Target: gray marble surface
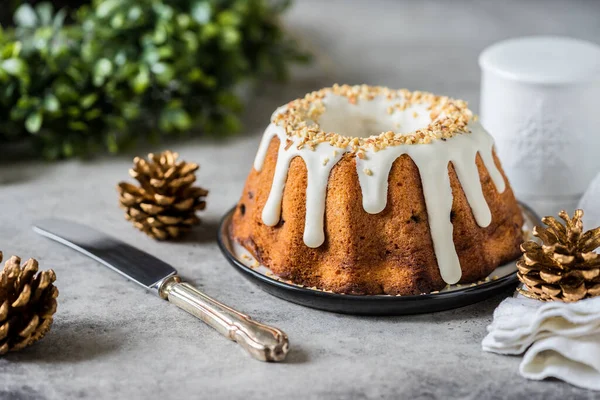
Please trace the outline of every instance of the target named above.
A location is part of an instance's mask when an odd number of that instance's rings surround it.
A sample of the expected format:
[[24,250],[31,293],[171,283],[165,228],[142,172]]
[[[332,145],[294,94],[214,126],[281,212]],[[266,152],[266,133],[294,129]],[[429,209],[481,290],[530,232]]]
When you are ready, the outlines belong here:
[[[202,163],[198,180],[211,190],[203,226],[182,243],[156,243],[136,231],[124,220],[116,204],[115,183],[126,178],[132,155],[57,163],[5,162],[0,165],[0,248],[5,253],[37,258],[43,267],[56,269],[60,291],[59,306],[53,329],[45,339],[25,351],[0,358],[0,399],[200,398],[205,399],[264,398],[300,399],[459,398],[482,399],[524,398],[533,399],[596,398],[596,394],[555,381],[527,382],[518,375],[519,358],[483,354],[479,345],[501,296],[462,309],[427,315],[381,318],[338,315],[304,308],[269,296],[242,278],[223,259],[214,240],[219,217],[236,202],[255,152],[260,133],[275,106],[303,93],[335,82],[366,83],[428,90],[468,99],[477,110],[479,74],[476,58],[481,49],[501,38],[538,33],[567,35],[600,41],[600,2],[566,1],[515,1],[491,2],[401,1],[298,1],[286,18],[286,25],[319,55],[315,67],[298,70],[288,87],[264,87],[253,97],[246,116],[246,134],[226,143],[201,140],[164,145],[179,151],[184,158]],[[250,359],[237,346],[183,311],[149,294],[92,261],[31,232],[31,221],[48,215],[76,219],[110,233],[173,264],[197,287],[258,319],[283,328],[289,335],[293,347],[286,364],[265,364]]]

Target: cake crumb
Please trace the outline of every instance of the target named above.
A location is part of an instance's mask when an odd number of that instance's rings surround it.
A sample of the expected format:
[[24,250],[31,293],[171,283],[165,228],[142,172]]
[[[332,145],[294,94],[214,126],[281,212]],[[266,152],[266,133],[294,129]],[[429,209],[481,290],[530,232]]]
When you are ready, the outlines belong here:
[[372,176],[373,174],[373,173],[370,169],[366,168],[362,171],[368,176]]
[[323,160],[323,165],[326,165],[329,161],[330,159],[327,157],[326,156]]

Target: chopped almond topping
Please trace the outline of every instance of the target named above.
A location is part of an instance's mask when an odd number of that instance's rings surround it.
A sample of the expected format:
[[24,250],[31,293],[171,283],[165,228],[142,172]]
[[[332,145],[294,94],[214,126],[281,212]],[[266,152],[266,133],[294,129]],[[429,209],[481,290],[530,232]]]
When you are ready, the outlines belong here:
[[[353,86],[336,84],[332,87],[309,93],[305,97],[289,102],[286,110],[274,116],[273,123],[283,127],[288,136],[298,138],[297,147],[300,151],[304,146],[312,150],[320,143],[326,142],[335,147],[352,150],[358,156],[368,148],[378,151],[388,146],[393,146],[405,144],[423,144],[430,143],[435,140],[445,140],[455,135],[470,132],[467,126],[469,122],[475,119],[464,101],[420,91],[411,92],[405,89],[395,90],[383,87],[360,85]],[[362,138],[344,136],[334,132],[324,132],[319,125],[320,116],[327,110],[322,100],[329,94],[347,97],[350,104],[357,104],[362,101],[371,101],[377,97],[383,97],[389,101],[399,100],[385,109],[390,114],[396,110],[403,111],[415,104],[428,105],[429,115],[432,121],[428,126],[407,134],[393,131],[383,132],[377,136]],[[285,149],[287,149],[294,143],[288,139]],[[419,113],[413,112],[413,117],[417,117]]]
[[290,148],[293,143],[293,141],[289,139],[286,140],[286,145],[284,149],[287,150]]

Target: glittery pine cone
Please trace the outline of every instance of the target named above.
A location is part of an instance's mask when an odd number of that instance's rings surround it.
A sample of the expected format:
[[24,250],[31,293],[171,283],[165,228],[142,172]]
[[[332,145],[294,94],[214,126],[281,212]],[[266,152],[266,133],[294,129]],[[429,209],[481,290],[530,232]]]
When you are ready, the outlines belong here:
[[558,214],[564,220],[564,224],[552,217],[546,217],[541,220],[547,227],[535,227],[532,234],[541,240],[541,245],[533,241],[529,241],[522,244],[523,258],[517,263],[519,280],[524,283],[526,290],[519,290],[522,294],[528,297],[545,301],[556,300],[567,302],[571,302],[600,295],[600,255],[593,251],[600,246],[600,227],[583,233],[582,210],[576,210],[572,219],[564,210]]
[[199,168],[198,164],[181,161],[177,161],[178,154],[170,151],[166,151],[160,154],[149,154],[147,160],[138,157],[134,158],[134,166],[129,172],[132,177],[137,180],[140,187],[123,181],[118,184],[118,190],[120,194],[120,205],[126,212],[125,217],[132,222],[136,228],[156,239],[161,240],[174,239],[189,231],[191,227],[200,223],[200,219],[196,216],[196,212],[205,208],[206,204],[204,199],[208,191],[200,187],[191,186],[196,181],[195,173]]
[[[38,272],[38,264],[36,260],[30,258],[21,266],[21,259],[13,255],[5,264],[4,268],[0,274],[0,356],[10,351],[18,351],[32,344],[40,339],[49,331],[53,321],[53,316],[56,311],[58,290],[53,284],[56,278],[54,271],[50,270]],[[0,262],[3,255],[0,251]]]

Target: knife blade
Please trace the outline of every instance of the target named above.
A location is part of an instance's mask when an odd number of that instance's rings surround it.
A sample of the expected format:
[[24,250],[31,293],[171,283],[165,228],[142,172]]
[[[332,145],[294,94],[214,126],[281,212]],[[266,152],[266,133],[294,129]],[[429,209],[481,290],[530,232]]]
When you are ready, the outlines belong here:
[[175,269],[170,265],[147,253],[85,225],[66,220],[53,218],[37,221],[33,228],[36,233],[61,243],[88,256],[195,316],[199,318],[225,336],[241,345],[251,356],[262,361],[283,361],[289,349],[288,336],[280,329],[256,322],[248,316],[211,298],[187,283],[182,282]]

